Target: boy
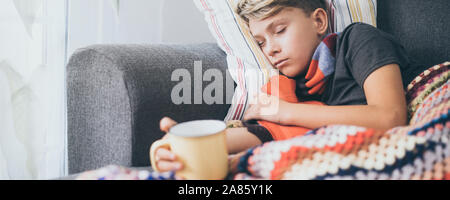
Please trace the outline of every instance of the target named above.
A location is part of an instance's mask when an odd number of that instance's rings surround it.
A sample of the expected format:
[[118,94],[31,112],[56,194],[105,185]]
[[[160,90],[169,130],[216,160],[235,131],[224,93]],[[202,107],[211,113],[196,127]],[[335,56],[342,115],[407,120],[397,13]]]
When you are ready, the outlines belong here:
[[[326,77],[322,77],[322,81],[311,84],[306,83],[309,94],[327,105],[317,105],[287,102],[275,96],[266,96],[266,101],[279,105],[277,114],[265,115],[260,112],[265,105],[258,103],[251,106],[244,115],[244,121],[253,120],[258,120],[276,123],[281,125],[298,126],[312,129],[331,124],[345,124],[361,126],[384,130],[407,124],[407,111],[404,88],[421,69],[412,66],[403,48],[389,35],[369,25],[358,23],[352,24],[342,32],[330,39],[328,31],[328,19],[325,0],[240,0],[237,7],[236,11],[247,23],[253,36],[268,60],[279,70],[280,74],[293,79],[300,83],[307,81],[311,82],[317,69],[312,69],[313,57],[320,53],[319,46],[323,40],[330,40],[335,46],[331,48],[334,55],[332,66],[333,73]],[[227,129],[227,137],[228,149],[230,154],[239,152],[267,141],[267,130],[258,125],[257,129],[237,128]],[[183,166],[169,150],[160,148],[156,153],[157,161],[157,168],[161,171],[180,170]],[[162,130],[166,132],[175,122],[168,118],[163,118],[160,125]]]

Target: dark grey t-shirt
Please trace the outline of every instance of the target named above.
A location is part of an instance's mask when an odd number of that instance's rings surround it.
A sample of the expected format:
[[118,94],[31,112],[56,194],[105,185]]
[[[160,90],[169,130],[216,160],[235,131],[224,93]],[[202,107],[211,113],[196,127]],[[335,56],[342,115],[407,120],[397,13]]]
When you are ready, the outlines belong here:
[[[390,35],[370,25],[361,23],[353,23],[340,33],[337,39],[336,50],[336,65],[334,74],[330,76],[325,90],[322,96],[310,97],[306,100],[319,100],[328,105],[366,105],[367,103],[363,88],[364,82],[369,75],[377,69],[386,65],[395,63],[399,65],[401,70],[403,85],[405,89],[412,79],[423,71],[423,67],[412,63],[403,47]],[[303,80],[297,79],[298,82],[297,95],[300,99],[305,99],[304,92],[300,91],[306,89],[301,87]]]
[[[308,89],[305,85],[306,81],[304,78],[305,74],[302,74],[295,78],[297,84],[296,93],[300,101],[318,100],[329,105],[366,105],[367,103],[363,88],[363,85],[367,77],[375,70],[386,65],[395,63],[400,66],[404,88],[419,74],[425,69],[421,66],[412,63],[404,49],[392,36],[377,29],[369,25],[361,23],[354,23],[346,28],[337,38],[336,51],[336,65],[334,74],[330,76],[325,90],[322,96],[316,95],[312,96],[307,94]],[[263,142],[273,140],[269,132],[263,127],[258,124],[245,123],[244,125]]]

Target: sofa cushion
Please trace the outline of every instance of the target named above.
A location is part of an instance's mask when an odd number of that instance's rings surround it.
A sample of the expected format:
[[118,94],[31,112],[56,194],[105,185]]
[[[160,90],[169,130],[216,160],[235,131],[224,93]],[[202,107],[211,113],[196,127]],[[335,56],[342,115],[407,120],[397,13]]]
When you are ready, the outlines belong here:
[[449,25],[448,21],[450,17],[450,5],[448,0],[435,0],[431,1],[417,0],[378,0],[377,5],[378,8],[377,23],[378,28],[395,36],[405,48],[412,59],[413,59],[424,67],[421,71],[425,70],[426,67],[442,63],[450,59],[450,45]]

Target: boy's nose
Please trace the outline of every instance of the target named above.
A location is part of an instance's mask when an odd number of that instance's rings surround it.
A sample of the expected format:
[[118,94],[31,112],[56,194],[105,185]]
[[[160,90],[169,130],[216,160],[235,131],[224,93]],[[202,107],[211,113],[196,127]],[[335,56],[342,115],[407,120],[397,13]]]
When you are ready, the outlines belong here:
[[282,50],[279,47],[279,45],[272,43],[271,42],[268,46],[268,55],[272,57],[273,57]]

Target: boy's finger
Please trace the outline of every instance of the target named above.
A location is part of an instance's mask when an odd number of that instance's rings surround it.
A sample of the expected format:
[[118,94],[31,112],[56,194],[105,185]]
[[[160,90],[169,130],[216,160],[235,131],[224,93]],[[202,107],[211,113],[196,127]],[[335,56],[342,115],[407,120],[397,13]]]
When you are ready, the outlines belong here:
[[255,113],[251,112],[246,112],[248,113],[245,113],[243,117],[243,121],[247,122],[251,122],[253,119],[253,121],[256,120],[257,116]]
[[252,113],[253,106],[250,106],[245,112],[243,116],[243,121],[247,121],[250,120],[253,114]]
[[177,124],[177,122],[168,117],[165,117],[161,119],[160,123],[160,127],[161,131],[165,132],[167,133],[171,127]]
[[156,164],[158,165],[158,169],[161,171],[173,171],[173,170],[177,171],[182,169],[183,165],[179,162],[160,161]]
[[165,160],[172,161],[176,160],[176,155],[172,153],[172,152],[165,148],[159,148],[156,152],[156,159],[157,161],[161,160]]
[[263,105],[268,105],[270,102],[270,96],[264,93],[261,93],[258,97],[259,103]]

